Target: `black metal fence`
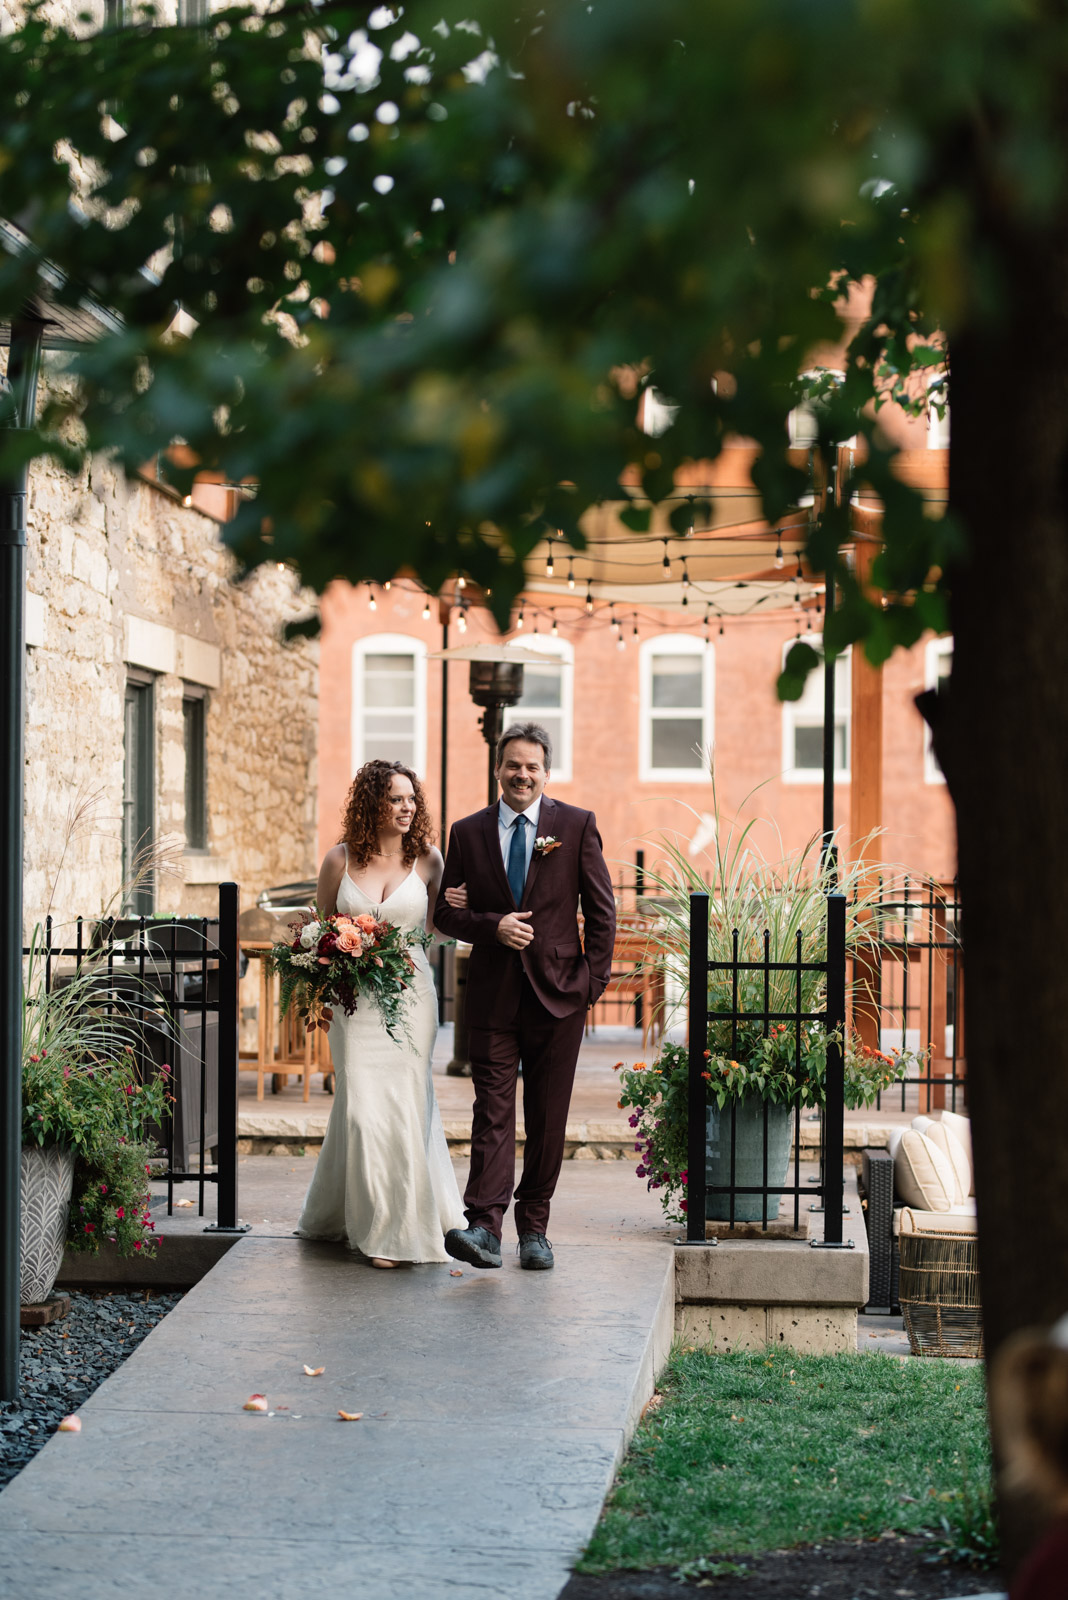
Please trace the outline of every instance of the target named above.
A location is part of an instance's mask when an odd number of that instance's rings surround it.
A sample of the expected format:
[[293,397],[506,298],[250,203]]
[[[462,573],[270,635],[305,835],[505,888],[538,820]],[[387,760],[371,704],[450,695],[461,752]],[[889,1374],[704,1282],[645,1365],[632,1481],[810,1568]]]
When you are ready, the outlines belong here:
[[[744,1211],[765,1230],[778,1216],[783,1196],[792,1202],[793,1228],[799,1231],[801,1207],[817,1194],[823,1202],[824,1237],[820,1244],[842,1245],[844,1098],[844,1041],[846,1017],[846,901],[839,893],[826,896],[826,943],[822,961],[804,960],[800,931],[791,961],[772,961],[766,932],[760,959],[743,959],[735,929],[730,960],[709,960],[709,894],[692,893],[689,904],[689,953],[687,1243],[705,1241],[708,1210],[718,1211],[732,1228]],[[802,1058],[802,1029],[814,1022],[826,1030],[826,1053],[819,1178],[802,1180],[801,1106],[798,1100],[783,1108],[770,1107],[767,1101],[729,1101],[717,1118],[711,1105],[705,1064],[711,1025],[719,1038],[729,1032],[732,1058],[739,1056],[741,1031],[767,1039],[773,1027],[787,1026],[794,1034],[795,1060]],[[756,1155],[743,1160],[739,1149],[743,1118],[748,1115]],[[717,1143],[723,1182],[710,1178],[710,1154]],[[820,1009],[804,1009],[804,990],[821,997]],[[791,1160],[783,1160],[782,1131],[788,1131]],[[772,1171],[776,1143],[780,1172]],[[715,1196],[724,1197],[725,1204],[708,1206]],[[710,990],[722,1004],[709,1005]],[[786,993],[792,994],[792,1004],[781,1004]],[[786,1117],[772,1117],[779,1108]]]
[[[199,1214],[204,1215],[206,1185],[216,1186],[216,1229],[230,1231],[238,1228],[237,1127],[240,946],[238,885],[220,884],[217,917],[124,917],[101,920],[76,919],[72,944],[55,944],[53,918],[46,920],[44,947],[37,950],[47,991],[92,963],[91,1003],[112,1013],[131,1017],[140,1078],[147,1082],[168,1066],[173,1102],[158,1136],[167,1166],[155,1176],[166,1180],[168,1214],[173,1213],[175,1184],[193,1182],[198,1186]],[[215,1171],[207,1171],[210,1150],[216,1151]]]
[[854,1023],[864,1040],[879,1049],[926,1052],[926,1071],[910,1071],[906,1078],[879,1096],[877,1109],[926,1113],[935,1110],[965,1111],[967,1103],[966,1061],[963,1019],[963,955],[960,937],[960,907],[955,885],[908,879],[891,893],[881,892],[872,916],[879,949],[874,959],[862,958],[854,963]]

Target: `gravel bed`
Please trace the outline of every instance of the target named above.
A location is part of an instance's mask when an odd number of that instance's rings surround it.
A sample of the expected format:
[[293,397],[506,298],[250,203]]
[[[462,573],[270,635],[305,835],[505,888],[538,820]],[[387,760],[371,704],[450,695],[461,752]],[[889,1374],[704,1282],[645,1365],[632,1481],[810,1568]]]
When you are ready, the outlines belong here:
[[144,1291],[132,1293],[71,1293],[70,1317],[42,1328],[24,1329],[21,1334],[20,1365],[21,1389],[18,1401],[0,1401],[0,1490],[25,1466],[50,1438],[63,1417],[75,1411],[136,1348],[143,1339],[182,1298],[180,1293],[162,1294]]

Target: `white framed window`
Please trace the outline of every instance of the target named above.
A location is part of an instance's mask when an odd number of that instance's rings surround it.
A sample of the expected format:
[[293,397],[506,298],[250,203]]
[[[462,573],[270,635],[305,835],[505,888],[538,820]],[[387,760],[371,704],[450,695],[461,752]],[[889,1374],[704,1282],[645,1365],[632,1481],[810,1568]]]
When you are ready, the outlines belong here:
[[[783,739],[783,779],[791,783],[819,783],[823,777],[823,747],[825,675],[822,665],[810,673],[799,701],[784,703],[782,713]],[[851,697],[851,650],[847,649],[837,657],[835,668],[835,782],[848,782],[850,777]],[[806,635],[805,641],[818,651],[823,647],[821,637]],[[791,638],[782,647],[783,665],[795,641]]]
[[421,640],[409,635],[382,633],[355,640],[352,661],[352,772],[371,759],[401,761],[422,777],[426,768],[426,644]]
[[566,640],[539,634],[522,638],[522,648],[544,655],[545,665],[525,664],[523,697],[517,705],[504,709],[504,728],[518,722],[534,722],[543,726],[550,737],[553,749],[551,777],[559,782],[571,781],[573,773],[572,751],[573,731],[573,648]]
[[708,754],[714,740],[714,656],[712,647],[693,635],[667,634],[644,641],[640,649],[640,781],[707,782],[709,778]]
[[[953,657],[953,641],[950,635],[929,640],[925,647],[925,689],[938,690],[949,679]],[[934,751],[930,727],[924,721],[924,775],[926,784],[945,783],[944,776]]]

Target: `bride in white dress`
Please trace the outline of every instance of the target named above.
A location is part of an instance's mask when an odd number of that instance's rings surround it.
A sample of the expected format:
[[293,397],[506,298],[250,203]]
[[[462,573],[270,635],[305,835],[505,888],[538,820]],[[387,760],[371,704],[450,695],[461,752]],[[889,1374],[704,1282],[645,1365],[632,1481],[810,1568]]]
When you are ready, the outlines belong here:
[[[329,1036],[336,1077],[335,1095],[323,1144],[296,1231],[306,1238],[342,1240],[377,1267],[390,1268],[400,1263],[448,1262],[442,1239],[450,1228],[464,1225],[464,1214],[445,1139],[431,1074],[431,1058],[437,1027],[437,1001],[426,952],[417,944],[411,951],[415,969],[404,1003],[398,1039],[391,1039],[375,1003],[363,998],[351,1018],[335,1005]],[[357,772],[345,806],[343,841],[326,853],[318,879],[317,904],[323,913],[371,914],[406,930],[432,929],[432,914],[443,866],[441,853],[433,846],[425,797],[415,774],[399,763],[370,761]]]

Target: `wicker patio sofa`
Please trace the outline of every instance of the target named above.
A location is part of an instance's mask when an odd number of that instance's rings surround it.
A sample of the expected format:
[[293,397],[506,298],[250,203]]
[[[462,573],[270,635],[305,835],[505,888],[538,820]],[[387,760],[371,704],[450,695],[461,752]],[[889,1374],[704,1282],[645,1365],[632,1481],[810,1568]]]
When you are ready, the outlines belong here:
[[896,1129],[887,1150],[871,1149],[863,1151],[860,1184],[869,1246],[869,1311],[893,1312],[899,1310],[900,1233],[949,1232],[974,1233],[976,1224],[969,1119],[944,1111],[940,1118],[916,1117],[910,1128]]

